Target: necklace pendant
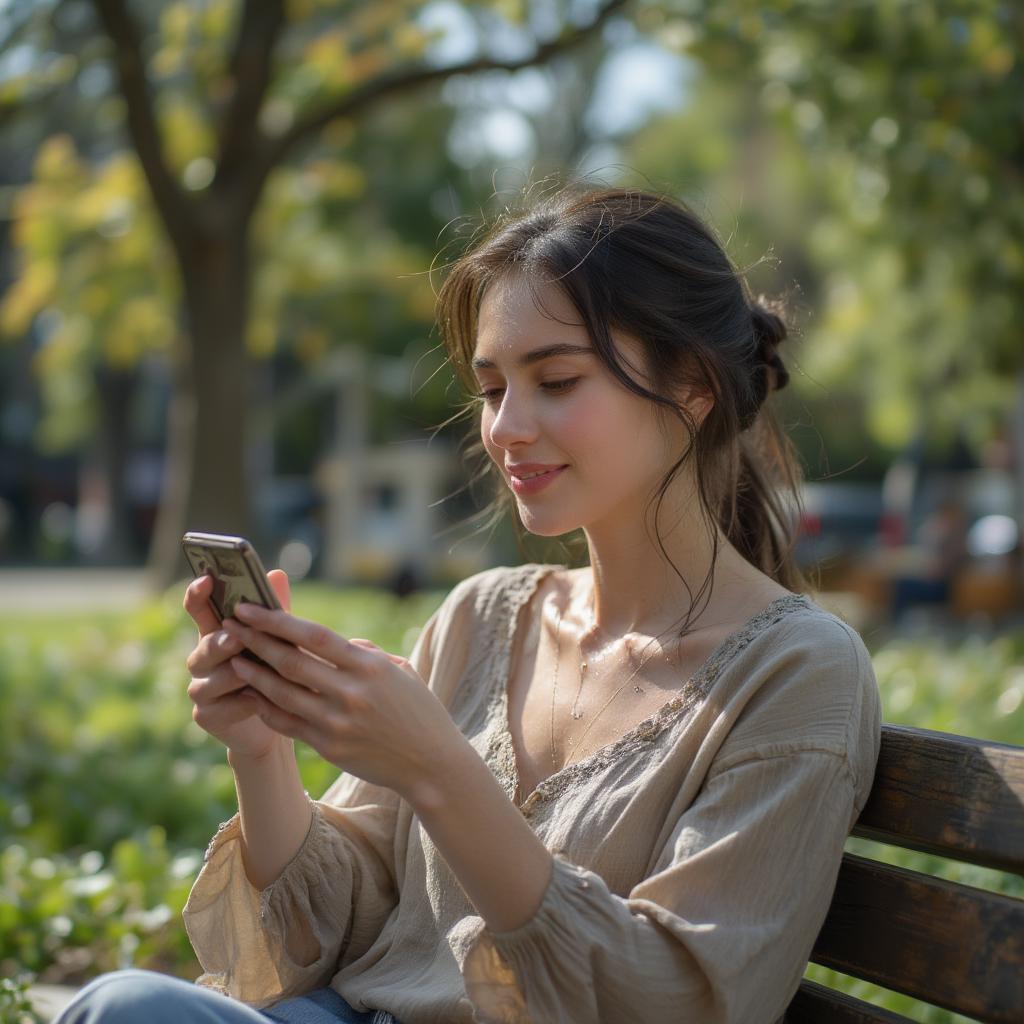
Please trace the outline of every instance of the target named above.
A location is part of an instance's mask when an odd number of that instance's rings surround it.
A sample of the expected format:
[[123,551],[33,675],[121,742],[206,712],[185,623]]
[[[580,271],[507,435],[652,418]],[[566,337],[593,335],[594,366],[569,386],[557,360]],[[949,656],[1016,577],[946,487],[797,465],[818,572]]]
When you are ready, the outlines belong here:
[[633,688],[635,693],[638,694],[642,694],[645,692],[639,685],[635,685]]

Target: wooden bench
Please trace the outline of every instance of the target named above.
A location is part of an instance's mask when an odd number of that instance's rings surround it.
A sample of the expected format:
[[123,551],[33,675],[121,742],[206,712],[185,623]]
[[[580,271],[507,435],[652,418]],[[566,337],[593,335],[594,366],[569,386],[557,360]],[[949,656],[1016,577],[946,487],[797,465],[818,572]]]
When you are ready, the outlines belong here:
[[[829,913],[816,942],[810,961],[988,1024],[1024,1023],[1024,901],[845,853]],[[1024,876],[1024,748],[920,729],[885,725],[873,789],[852,835]],[[906,1024],[906,1018],[805,979],[785,1014],[786,1024]]]

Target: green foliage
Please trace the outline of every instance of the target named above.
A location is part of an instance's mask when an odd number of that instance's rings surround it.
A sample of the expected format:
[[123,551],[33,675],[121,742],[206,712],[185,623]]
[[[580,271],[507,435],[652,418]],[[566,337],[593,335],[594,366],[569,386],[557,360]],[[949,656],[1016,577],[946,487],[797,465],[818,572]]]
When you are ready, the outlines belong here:
[[1011,375],[1022,367],[1018,325],[1024,312],[1024,205],[1019,188],[1024,168],[1019,142],[1024,125],[1018,99],[1024,87],[1024,67],[1016,44],[1024,27],[1016,5],[948,0],[831,5],[805,0],[699,2],[647,4],[648,27],[667,46],[693,59],[698,74],[686,108],[646,127],[624,145],[625,162],[660,182],[679,182],[688,193],[706,194],[724,234],[735,234],[777,257],[753,276],[771,292],[797,293],[794,313],[806,332],[794,385],[804,399],[828,407],[835,393],[863,395],[867,425],[876,440],[890,449],[903,447],[925,423],[934,443],[948,443],[959,429],[979,447],[997,431],[1012,399]]
[[176,334],[174,304],[178,297],[178,286],[161,233],[152,215],[145,184],[136,162],[122,152],[95,164],[82,157],[69,134],[50,137],[36,154],[33,182],[20,191],[14,204],[15,239],[22,271],[0,302],[0,338],[21,339],[35,321],[44,343],[33,357],[46,412],[37,429],[37,443],[46,451],[74,449],[88,436],[95,418],[92,367],[98,363],[121,371],[136,367],[145,354],[163,356],[172,348]]
[[[234,811],[234,786],[220,746],[192,723],[185,660],[195,641],[195,628],[181,609],[181,593],[176,590],[129,615],[82,617],[72,621],[8,617],[0,636],[0,818],[14,822],[16,837],[42,851],[93,850],[110,851],[117,840],[155,822],[164,828],[173,845],[203,845],[217,825]],[[369,638],[387,649],[409,653],[417,631],[438,601],[429,593],[400,602],[383,592],[351,590],[340,593],[321,583],[297,587],[295,613],[334,625],[344,635]],[[326,788],[324,771],[312,751],[299,751],[310,791]]]
[[14,979],[0,978],[0,1024],[41,1024],[42,1018],[34,1012],[28,990],[33,979],[31,975],[20,975]]
[[163,827],[153,826],[140,832],[142,837],[118,840],[107,857],[94,849],[75,857],[60,854],[33,856],[28,847],[17,843],[7,846],[0,855],[0,969],[7,970],[12,965],[75,981],[124,966],[142,965],[182,976],[197,977],[196,963],[179,918],[201,860],[200,851],[170,852]]
[[904,638],[892,639],[872,656],[884,701],[885,721],[977,737],[1024,746],[1024,632],[990,636],[980,632],[955,642],[939,635],[926,641]]

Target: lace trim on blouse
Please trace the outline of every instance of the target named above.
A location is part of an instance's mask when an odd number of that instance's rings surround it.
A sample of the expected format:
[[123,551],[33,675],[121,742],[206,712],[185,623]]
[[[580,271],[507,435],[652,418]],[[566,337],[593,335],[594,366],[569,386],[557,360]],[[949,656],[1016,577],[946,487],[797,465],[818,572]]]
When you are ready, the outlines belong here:
[[[651,744],[706,698],[724,667],[757,636],[795,610],[808,607],[808,598],[801,594],[788,594],[774,600],[719,645],[684,685],[683,690],[619,738],[601,747],[589,755],[560,769],[541,782],[526,798],[519,809],[527,817],[538,813],[545,804],[604,769],[618,759],[638,752]],[[490,635],[489,661],[492,667],[492,691],[489,698],[487,716],[490,724],[484,758],[511,800],[515,801],[519,784],[515,750],[507,722],[507,686],[513,645],[520,611],[534,593],[542,577],[563,566],[531,565],[511,576],[503,590]]]

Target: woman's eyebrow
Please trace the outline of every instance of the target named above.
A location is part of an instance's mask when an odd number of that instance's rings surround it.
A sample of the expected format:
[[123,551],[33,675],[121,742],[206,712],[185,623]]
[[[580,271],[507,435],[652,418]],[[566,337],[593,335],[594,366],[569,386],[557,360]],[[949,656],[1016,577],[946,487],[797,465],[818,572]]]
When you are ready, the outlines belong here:
[[[589,346],[584,346],[567,343],[559,343],[534,349],[520,356],[517,361],[519,365],[526,366],[552,357],[566,355],[594,355],[594,349]],[[492,360],[482,357],[474,357],[471,364],[473,369],[492,369],[497,366]]]

